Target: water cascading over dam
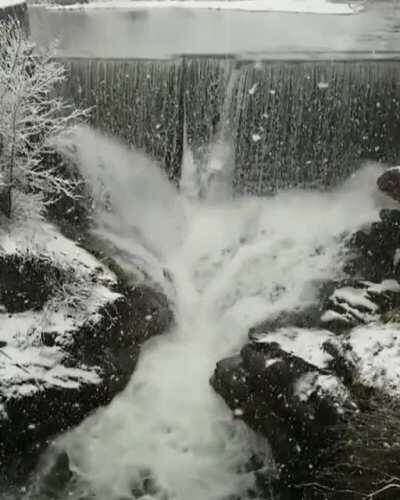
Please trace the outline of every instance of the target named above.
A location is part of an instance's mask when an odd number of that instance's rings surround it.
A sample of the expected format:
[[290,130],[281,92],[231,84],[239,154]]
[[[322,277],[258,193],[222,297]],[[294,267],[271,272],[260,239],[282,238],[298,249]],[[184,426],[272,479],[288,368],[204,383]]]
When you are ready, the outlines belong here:
[[79,105],[94,106],[92,124],[143,150],[163,165],[172,181],[179,182],[185,141],[196,161],[204,164],[215,142],[228,139],[234,161],[233,184],[237,193],[264,194],[292,186],[307,187],[331,187],[358,169],[363,161],[370,160],[393,164],[400,161],[400,64],[395,61],[283,61],[245,62],[231,58],[183,57],[175,60],[71,59],[67,61],[70,71],[66,91]]

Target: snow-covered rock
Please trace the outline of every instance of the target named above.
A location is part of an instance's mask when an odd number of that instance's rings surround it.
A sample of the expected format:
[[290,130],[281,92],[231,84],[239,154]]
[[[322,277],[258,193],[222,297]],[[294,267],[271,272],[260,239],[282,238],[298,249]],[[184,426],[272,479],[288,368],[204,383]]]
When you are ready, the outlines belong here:
[[389,397],[400,397],[400,372],[398,365],[400,346],[400,327],[393,323],[383,324],[389,311],[398,307],[400,299],[400,283],[394,278],[375,282],[352,279],[328,282],[320,286],[319,302],[302,310],[285,312],[258,325],[249,332],[249,343],[244,346],[238,355],[222,360],[217,364],[211,383],[232,410],[235,417],[243,419],[251,428],[267,437],[280,470],[280,479],[289,489],[300,482],[311,483],[318,480],[318,471],[334,459],[330,452],[331,443],[341,442],[343,430],[351,422],[360,421],[356,415],[365,405],[365,400],[360,404],[360,395],[378,390]]
[[[351,422],[362,422],[362,414],[368,402],[364,395],[378,393],[398,400],[400,393],[400,371],[399,364],[400,342],[400,325],[375,322],[354,328],[348,333],[340,336],[328,330],[291,327],[282,328],[270,333],[253,333],[250,342],[243,347],[239,354],[220,361],[217,365],[211,381],[214,388],[224,399],[236,418],[243,419],[251,428],[267,437],[280,470],[280,481],[290,489],[296,484],[318,482],[320,471],[335,462],[334,451],[329,450],[332,443],[337,443],[342,453],[352,453],[352,448],[345,443],[352,437]],[[360,435],[359,429],[354,429],[358,439],[368,451],[368,435]],[[349,438],[344,437],[344,428],[348,434]],[[380,433],[375,421],[376,433]],[[342,458],[350,461],[350,456]]]
[[284,329],[273,334],[261,336],[244,346],[239,355],[219,361],[211,381],[212,385],[234,412],[241,411],[240,416],[251,428],[267,437],[280,470],[280,480],[289,486],[295,481],[309,480],[313,469],[319,461],[319,452],[325,441],[325,436],[342,417],[344,406],[352,401],[344,384],[328,369],[331,356],[323,350],[323,344],[330,336],[329,332],[317,331],[313,333],[304,329]]
[[396,323],[390,323],[386,324],[378,323],[372,323],[367,325],[355,328],[349,333],[340,339],[340,350],[341,354],[346,361],[354,366],[354,371],[357,383],[369,388],[378,389],[384,393],[397,398],[400,396],[400,364],[399,360],[400,348],[400,324]]
[[381,318],[382,314],[395,307],[400,304],[400,285],[398,281],[393,279],[386,279],[380,283],[376,283],[360,280],[350,281],[335,289],[329,298],[321,318],[323,324],[337,332],[344,331],[350,327],[377,321]]
[[13,459],[17,452],[44,441],[49,437],[79,423],[90,411],[107,402],[126,385],[135,366],[140,345],[148,338],[165,330],[173,319],[166,299],[162,294],[143,285],[130,288],[121,286],[116,275],[85,250],[63,235],[52,225],[40,224],[31,230],[23,226],[0,231],[0,462],[5,463]]

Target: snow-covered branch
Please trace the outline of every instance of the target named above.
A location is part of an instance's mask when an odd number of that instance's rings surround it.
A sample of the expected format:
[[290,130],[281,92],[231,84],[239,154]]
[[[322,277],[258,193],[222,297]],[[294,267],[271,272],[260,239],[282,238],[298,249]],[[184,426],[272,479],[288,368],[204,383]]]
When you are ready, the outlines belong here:
[[56,92],[66,77],[65,67],[52,59],[52,54],[41,54],[25,36],[17,21],[0,21],[0,173],[1,183],[0,192],[1,202],[0,209],[10,218],[12,211],[12,191],[16,189],[29,193],[41,194],[43,199],[61,195],[73,198],[77,195],[77,181],[63,176],[57,168],[46,167],[43,163],[43,159],[51,150],[51,139],[85,119],[89,113],[75,109]]

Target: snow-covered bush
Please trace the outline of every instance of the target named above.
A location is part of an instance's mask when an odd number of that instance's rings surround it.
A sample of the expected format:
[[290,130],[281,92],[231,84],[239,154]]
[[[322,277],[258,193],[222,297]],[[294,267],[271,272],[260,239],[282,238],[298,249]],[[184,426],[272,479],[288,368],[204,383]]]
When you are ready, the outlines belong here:
[[76,186],[78,181],[74,177],[62,175],[56,164],[44,164],[43,160],[51,151],[50,139],[85,118],[86,112],[74,109],[56,92],[66,77],[64,66],[54,60],[51,53],[42,54],[26,36],[23,30],[16,20],[0,21],[0,211],[10,218],[13,213],[15,201],[13,194],[15,190],[41,198],[41,207],[60,196],[73,198],[77,196]]

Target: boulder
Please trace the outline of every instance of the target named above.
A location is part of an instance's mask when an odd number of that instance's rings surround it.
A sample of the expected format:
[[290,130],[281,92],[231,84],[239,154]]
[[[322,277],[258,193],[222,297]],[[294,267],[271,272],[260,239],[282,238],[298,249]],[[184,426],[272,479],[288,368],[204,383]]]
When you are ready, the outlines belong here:
[[281,482],[289,488],[295,488],[299,483],[313,480],[314,474],[318,467],[327,438],[333,431],[334,427],[342,417],[344,408],[350,401],[347,391],[339,379],[327,368],[332,356],[324,352],[323,343],[330,334],[323,332],[316,334],[318,341],[310,351],[318,354],[314,359],[302,353],[302,357],[291,351],[290,344],[300,342],[304,343],[311,339],[306,330],[287,330],[261,336],[244,346],[238,355],[223,360],[218,363],[211,381],[212,386],[222,397],[237,417],[241,418],[255,431],[267,437],[278,465]]
[[351,276],[374,282],[379,282],[385,279],[400,279],[400,270],[399,266],[400,258],[400,233],[399,229],[400,217],[400,210],[395,210],[385,209],[380,212],[380,221],[373,223],[369,226],[356,232],[351,239],[349,243],[349,250],[352,256],[349,260],[345,267],[345,271]]
[[378,178],[377,183],[378,188],[387,195],[396,201],[400,201],[400,167],[392,167],[387,170]]

